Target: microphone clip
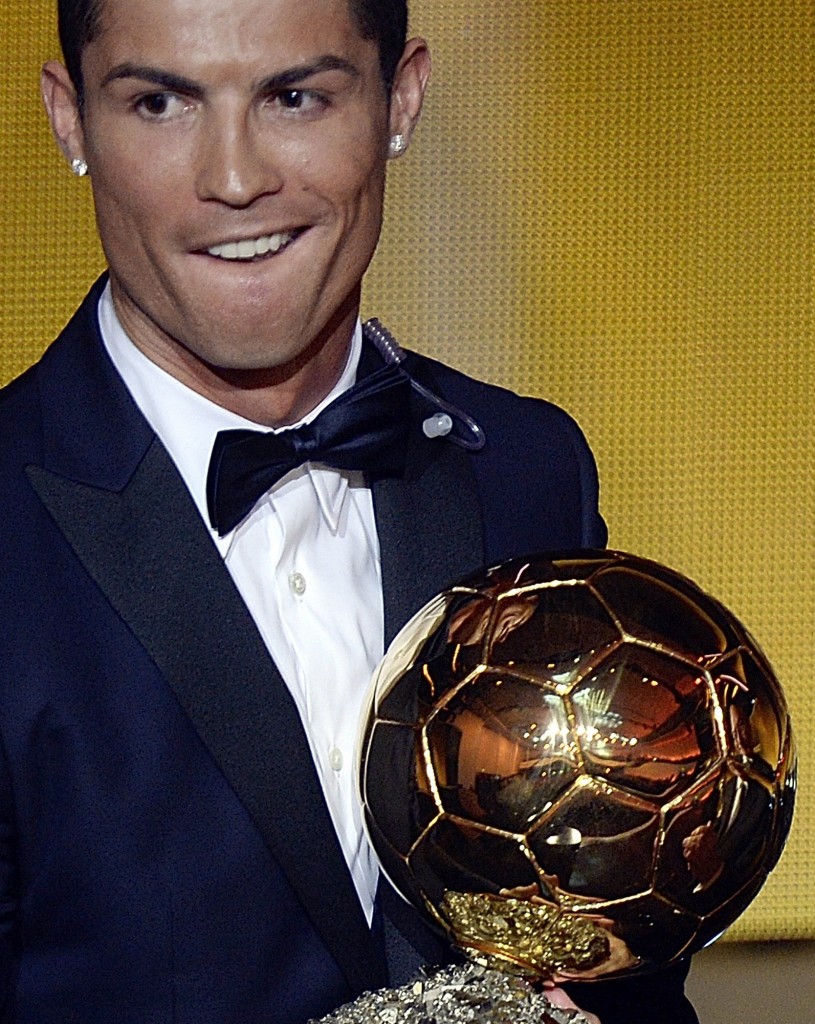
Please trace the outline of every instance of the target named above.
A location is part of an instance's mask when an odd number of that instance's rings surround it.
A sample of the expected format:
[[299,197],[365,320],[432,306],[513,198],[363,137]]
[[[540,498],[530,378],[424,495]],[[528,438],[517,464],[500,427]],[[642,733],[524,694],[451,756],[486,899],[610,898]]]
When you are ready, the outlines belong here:
[[426,418],[422,424],[423,433],[429,438],[445,438],[469,451],[479,451],[486,445],[486,436],[476,421],[464,411],[450,404],[417,381],[403,366],[407,355],[390,332],[377,318],[372,318],[363,323],[363,334],[376,348],[387,365],[397,365],[408,379],[412,388],[426,401],[435,407],[437,411]]

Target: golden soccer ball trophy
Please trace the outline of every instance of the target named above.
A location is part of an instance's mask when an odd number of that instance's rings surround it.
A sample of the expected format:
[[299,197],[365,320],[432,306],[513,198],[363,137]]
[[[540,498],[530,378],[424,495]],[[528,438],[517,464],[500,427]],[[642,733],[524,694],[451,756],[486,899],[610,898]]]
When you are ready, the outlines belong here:
[[395,887],[460,947],[485,965],[531,977],[586,980],[647,971],[692,953],[716,938],[750,904],[780,855],[791,824],[797,762],[787,706],[773,671],[752,636],[726,608],[678,573],[651,561],[618,552],[583,551],[509,561],[447,590],[424,607],[401,631],[375,674],[371,707],[364,733],[360,773],[366,826],[383,868]]

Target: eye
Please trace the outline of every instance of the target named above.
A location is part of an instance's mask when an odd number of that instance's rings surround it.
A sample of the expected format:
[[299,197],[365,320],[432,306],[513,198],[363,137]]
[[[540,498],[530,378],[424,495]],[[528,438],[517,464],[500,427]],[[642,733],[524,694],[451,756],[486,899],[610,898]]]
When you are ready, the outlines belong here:
[[299,110],[308,104],[310,96],[305,90],[291,89],[282,92],[278,94],[278,99],[280,103],[284,108],[292,110]]
[[271,101],[285,112],[293,114],[312,115],[321,112],[328,104],[324,96],[316,91],[307,89],[286,89],[276,93],[271,97]]
[[175,93],[163,91],[148,93],[138,98],[135,104],[136,111],[144,118],[148,120],[159,121],[169,120],[179,116],[188,109],[189,105],[187,100]]

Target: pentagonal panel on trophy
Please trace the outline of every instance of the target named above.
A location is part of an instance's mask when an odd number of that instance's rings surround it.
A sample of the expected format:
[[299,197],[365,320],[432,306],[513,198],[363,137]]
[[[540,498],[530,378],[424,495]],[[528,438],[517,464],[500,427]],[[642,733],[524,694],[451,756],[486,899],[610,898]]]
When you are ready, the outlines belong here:
[[660,823],[659,809],[614,788],[583,778],[581,782],[564,795],[528,835],[528,843],[544,873],[558,876],[554,888],[578,896],[591,896],[602,901],[623,898],[649,889]]
[[739,642],[728,625],[710,614],[710,599],[693,587],[694,593],[687,593],[668,583],[628,566],[612,566],[592,576],[591,584],[613,609],[626,633],[633,637],[659,646],[674,653],[696,658],[702,655],[712,656],[723,653]]

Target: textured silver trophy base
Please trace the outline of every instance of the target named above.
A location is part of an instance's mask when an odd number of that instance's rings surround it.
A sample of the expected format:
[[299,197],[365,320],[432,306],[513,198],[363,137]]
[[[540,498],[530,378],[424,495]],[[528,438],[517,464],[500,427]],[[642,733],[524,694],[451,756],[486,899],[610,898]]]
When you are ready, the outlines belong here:
[[521,979],[473,964],[443,968],[422,976],[412,983],[397,989],[382,989],[364,995],[312,1024],[586,1024],[589,1020],[577,1010],[559,1008],[551,1004],[546,996]]

